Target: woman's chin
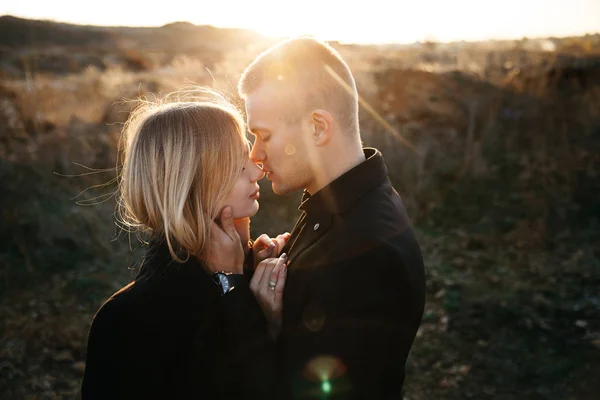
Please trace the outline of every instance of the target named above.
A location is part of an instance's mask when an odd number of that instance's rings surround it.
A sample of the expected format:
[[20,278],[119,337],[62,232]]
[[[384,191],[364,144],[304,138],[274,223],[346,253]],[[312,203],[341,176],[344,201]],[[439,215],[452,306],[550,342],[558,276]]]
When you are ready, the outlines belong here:
[[251,211],[250,215],[247,216],[251,217],[254,216],[258,211],[260,207],[259,203],[256,199],[255,201]]
[[258,211],[259,209],[259,205],[258,201],[255,200],[253,205],[244,210],[240,210],[239,212],[234,212],[234,219],[238,219],[251,217],[255,215]]

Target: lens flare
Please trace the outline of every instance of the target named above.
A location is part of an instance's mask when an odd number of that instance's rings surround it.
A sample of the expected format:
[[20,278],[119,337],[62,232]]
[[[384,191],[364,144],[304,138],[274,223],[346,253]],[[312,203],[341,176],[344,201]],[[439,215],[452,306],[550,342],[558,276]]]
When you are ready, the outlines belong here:
[[286,154],[291,156],[291,155],[295,154],[296,150],[295,146],[291,144],[287,144],[285,147],[285,152]]
[[315,304],[309,304],[306,308],[303,313],[303,318],[302,318],[304,325],[308,330],[312,332],[316,332],[321,330],[325,324],[326,320],[326,316],[324,312],[321,307]]
[[331,388],[331,380],[338,378],[345,374],[347,368],[339,358],[331,355],[321,355],[323,356],[318,356],[310,360],[306,365],[303,371],[303,374],[306,379],[310,381],[322,382],[322,385],[326,383],[330,390]]
[[[404,136],[389,123],[366,101],[358,94],[358,100],[359,104],[371,114],[375,119],[378,122],[389,132],[393,135],[392,136],[402,142],[402,143],[413,151],[416,152],[415,148]],[[353,91],[333,69],[328,65],[323,66],[329,75],[330,74],[349,94],[353,95],[355,93]]]

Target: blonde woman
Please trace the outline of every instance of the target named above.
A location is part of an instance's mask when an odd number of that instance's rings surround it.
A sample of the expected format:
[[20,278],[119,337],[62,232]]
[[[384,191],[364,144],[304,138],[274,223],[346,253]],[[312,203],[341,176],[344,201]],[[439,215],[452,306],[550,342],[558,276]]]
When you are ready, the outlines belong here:
[[[128,227],[144,231],[150,239],[146,256],[135,280],[111,296],[95,314],[89,333],[86,366],[81,392],[82,399],[196,399],[243,398],[235,379],[237,354],[231,354],[230,328],[223,325],[222,313],[227,312],[222,303],[223,296],[250,290],[248,274],[244,275],[243,267],[251,267],[267,257],[278,255],[289,235],[281,235],[273,239],[263,234],[250,249],[249,245],[249,218],[258,211],[259,188],[257,181],[263,177],[263,171],[249,159],[249,146],[242,117],[233,106],[215,95],[208,101],[146,103],[134,112],[125,126],[125,157],[119,186],[121,219]],[[219,248],[209,246],[210,234],[219,234],[232,227],[216,226],[223,216],[235,220],[233,240],[243,242],[235,256],[237,267],[223,266],[229,273],[206,273],[206,262],[218,269]],[[273,260],[278,266],[275,278],[279,302],[285,280],[284,256]],[[263,276],[256,276],[251,285],[256,288]],[[255,299],[248,307],[259,308]]]

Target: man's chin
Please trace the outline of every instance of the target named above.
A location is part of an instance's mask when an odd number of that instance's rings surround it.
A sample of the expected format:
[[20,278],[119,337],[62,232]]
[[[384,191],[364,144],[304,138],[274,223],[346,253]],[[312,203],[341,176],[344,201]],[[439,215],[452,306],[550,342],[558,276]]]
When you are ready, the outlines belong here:
[[273,181],[272,184],[272,189],[275,194],[280,195],[285,195],[299,190],[292,187],[279,184],[278,184]]
[[280,195],[286,194],[287,192],[284,187],[280,186],[282,185],[277,185],[273,180],[272,183],[272,189],[275,194]]

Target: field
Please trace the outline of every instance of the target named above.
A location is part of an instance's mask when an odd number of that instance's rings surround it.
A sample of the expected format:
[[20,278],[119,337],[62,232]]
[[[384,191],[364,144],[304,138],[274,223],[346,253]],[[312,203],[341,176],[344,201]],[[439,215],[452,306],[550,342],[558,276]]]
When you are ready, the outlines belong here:
[[[364,144],[382,150],[395,186],[403,198],[419,234],[427,272],[427,301],[424,319],[408,363],[405,399],[597,399],[600,395],[600,93],[600,34],[571,38],[528,39],[500,42],[366,46],[335,44],[354,71],[361,98],[361,130]],[[0,16],[0,255],[0,392],[3,399],[70,399],[77,393],[85,364],[85,347],[90,320],[103,301],[132,278],[139,255],[139,241],[116,226],[114,197],[120,129],[136,99],[195,85],[213,86],[240,104],[234,90],[241,70],[273,40],[248,31],[219,29],[178,23],[158,28],[111,28],[76,26]],[[280,197],[271,193],[268,182],[262,182],[261,212],[252,220],[253,235],[289,231],[296,219],[299,194]]]

